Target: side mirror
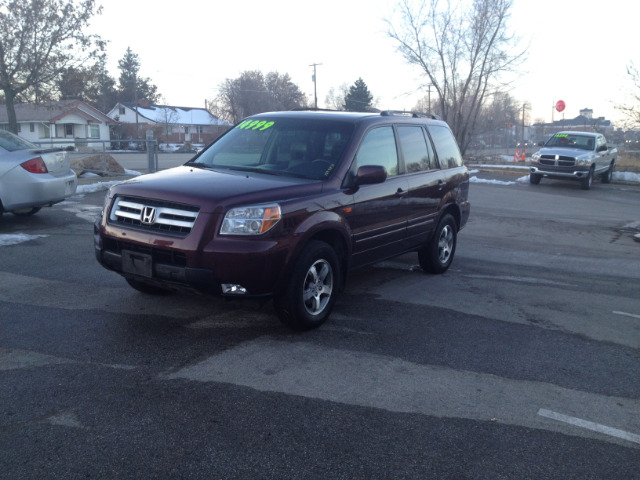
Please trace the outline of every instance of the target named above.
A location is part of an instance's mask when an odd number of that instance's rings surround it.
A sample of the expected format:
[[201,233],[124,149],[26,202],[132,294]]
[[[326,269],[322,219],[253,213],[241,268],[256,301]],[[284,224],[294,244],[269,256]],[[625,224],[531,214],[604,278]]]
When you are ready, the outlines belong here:
[[355,181],[356,185],[377,184],[382,183],[386,180],[387,176],[387,171],[383,166],[373,165],[366,165],[358,168],[356,175]]
[[597,150],[598,152],[607,151],[608,149],[606,145],[602,145],[597,148]]

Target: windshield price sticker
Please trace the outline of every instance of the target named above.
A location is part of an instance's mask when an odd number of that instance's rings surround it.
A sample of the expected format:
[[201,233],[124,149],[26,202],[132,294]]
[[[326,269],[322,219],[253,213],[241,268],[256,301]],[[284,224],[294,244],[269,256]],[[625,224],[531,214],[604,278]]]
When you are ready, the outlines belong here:
[[270,121],[246,120],[238,125],[236,128],[247,130],[254,130],[263,131],[273,126],[275,122]]

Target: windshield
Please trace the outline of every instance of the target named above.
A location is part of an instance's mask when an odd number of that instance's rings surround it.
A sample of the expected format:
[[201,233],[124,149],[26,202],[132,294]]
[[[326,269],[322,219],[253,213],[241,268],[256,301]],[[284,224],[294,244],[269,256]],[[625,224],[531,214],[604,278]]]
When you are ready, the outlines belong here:
[[544,147],[563,147],[575,149],[593,150],[595,145],[595,139],[593,136],[574,134],[567,134],[559,133],[550,138]]
[[265,173],[314,179],[324,179],[329,177],[340,161],[344,150],[354,130],[354,124],[328,120],[311,120],[303,119],[258,117],[245,120],[221,138],[199,156],[193,163],[211,167],[218,167],[244,171],[257,171]]
[[6,150],[11,152],[19,150],[32,149],[37,148],[35,145],[5,130],[0,130],[0,147]]

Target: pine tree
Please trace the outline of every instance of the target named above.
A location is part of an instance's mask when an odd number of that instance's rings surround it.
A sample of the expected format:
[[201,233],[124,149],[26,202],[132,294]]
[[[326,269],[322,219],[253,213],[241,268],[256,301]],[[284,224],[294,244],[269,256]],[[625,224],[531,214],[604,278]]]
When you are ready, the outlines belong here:
[[345,103],[344,108],[348,111],[365,111],[370,108],[373,97],[369,91],[367,86],[363,80],[360,77],[349,89],[349,91],[345,97]]

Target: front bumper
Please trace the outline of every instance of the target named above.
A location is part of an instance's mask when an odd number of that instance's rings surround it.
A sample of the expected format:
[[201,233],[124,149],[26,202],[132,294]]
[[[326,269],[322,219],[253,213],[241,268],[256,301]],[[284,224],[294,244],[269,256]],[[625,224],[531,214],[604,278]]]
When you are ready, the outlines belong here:
[[[94,226],[94,243],[96,260],[104,267],[128,278],[155,286],[174,290],[217,295],[257,297],[268,296],[278,292],[284,276],[283,266],[286,262],[287,250],[273,240],[216,239],[202,248],[188,248],[186,240],[181,246],[179,240],[175,240],[171,248],[167,248],[158,243],[136,241],[134,232],[127,232],[127,237],[119,238],[106,234],[98,220]],[[226,294],[222,285],[242,288],[228,288]]]
[[583,167],[562,167],[540,166],[530,166],[530,173],[535,175],[546,176],[551,178],[581,180],[587,177],[591,168],[587,166]]

